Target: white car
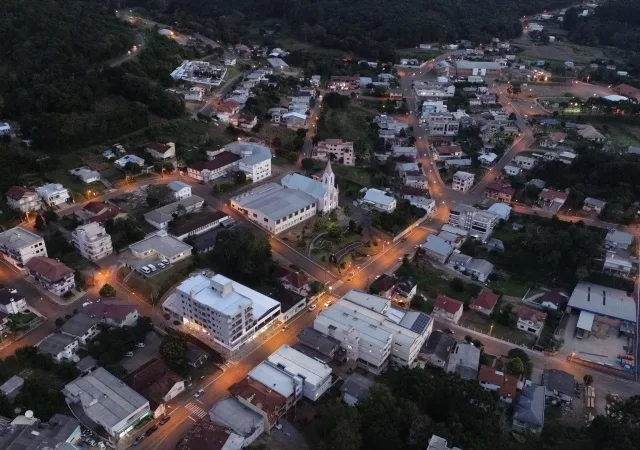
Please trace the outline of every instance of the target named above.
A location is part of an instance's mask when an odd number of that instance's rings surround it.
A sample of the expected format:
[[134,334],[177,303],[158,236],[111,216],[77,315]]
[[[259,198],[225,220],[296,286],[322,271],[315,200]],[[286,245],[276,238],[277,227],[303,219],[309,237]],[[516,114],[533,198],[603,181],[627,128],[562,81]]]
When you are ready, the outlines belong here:
[[105,446],[104,442],[100,441],[99,443],[98,441],[98,446],[100,450],[106,450],[106,444]]
[[133,357],[133,353],[134,355],[133,351],[130,351],[126,353],[125,356],[128,357]]
[[144,348],[145,346],[146,345],[142,342],[138,342],[140,343],[136,343],[136,347],[140,348]]
[[310,306],[309,306],[308,310],[310,311],[314,311],[315,310],[317,306],[315,304]]
[[202,389],[198,390],[195,394],[195,397],[198,398],[204,394],[204,389]]

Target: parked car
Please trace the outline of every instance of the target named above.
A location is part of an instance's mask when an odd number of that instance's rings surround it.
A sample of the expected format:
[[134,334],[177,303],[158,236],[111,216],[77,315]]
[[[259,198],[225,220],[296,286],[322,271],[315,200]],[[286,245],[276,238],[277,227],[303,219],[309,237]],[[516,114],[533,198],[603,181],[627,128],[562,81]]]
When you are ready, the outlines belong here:
[[158,267],[161,268],[165,268],[166,266],[164,263],[160,262],[159,264],[158,262]]
[[204,389],[202,389],[198,390],[195,394],[195,397],[198,398],[204,394]]
[[171,418],[170,416],[165,416],[162,420],[158,422],[158,425],[161,426],[167,423]]
[[106,444],[105,446],[104,442],[100,441],[98,443],[98,448],[101,450],[106,450]]
[[286,325],[282,327],[282,330],[283,332],[289,329],[289,327],[290,326]]
[[134,441],[133,445],[136,446],[143,440],[145,436],[143,435],[139,436],[134,440]]
[[145,346],[146,345],[142,342],[138,342],[137,344],[136,342],[136,347],[140,348],[144,348]]
[[158,269],[152,264],[150,264],[146,267],[148,267],[150,271],[154,272]]
[[153,434],[156,430],[157,432],[158,426],[154,425],[145,432],[146,437],[147,436],[151,436],[149,435]]
[[142,266],[144,267],[140,268],[140,271],[146,274],[149,274],[151,272],[149,268],[146,266]]
[[134,351],[129,351],[124,355],[127,357],[132,357],[134,353],[132,352]]
[[315,304],[310,306],[309,306],[308,310],[310,311],[314,311],[316,309],[316,305]]

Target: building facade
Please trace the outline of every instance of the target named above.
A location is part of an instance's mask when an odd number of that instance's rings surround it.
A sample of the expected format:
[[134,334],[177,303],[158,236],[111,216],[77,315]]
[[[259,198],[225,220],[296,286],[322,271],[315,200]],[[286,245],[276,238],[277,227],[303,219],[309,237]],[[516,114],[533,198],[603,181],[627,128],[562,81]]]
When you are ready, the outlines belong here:
[[111,237],[106,231],[103,225],[95,222],[79,226],[71,234],[73,245],[76,247],[83,257],[92,261],[97,261],[113,253],[113,247]]
[[8,206],[13,209],[22,213],[27,213],[27,212],[40,210],[42,206],[42,202],[40,196],[34,189],[17,186],[12,186],[7,192],[6,197]]
[[22,268],[32,258],[36,256],[47,256],[47,251],[44,240],[42,237],[21,227],[16,227],[0,233],[0,252],[6,260],[17,267]]
[[30,259],[25,265],[25,267],[31,277],[44,288],[56,295],[61,296],[75,287],[75,271],[59,261],[46,257],[39,256]]
[[326,140],[318,142],[314,149],[313,158],[316,159],[326,161],[333,161],[342,164],[351,166],[355,165],[354,143],[350,141],[344,141],[340,139],[326,139]]
[[463,192],[468,192],[473,185],[474,181],[474,176],[472,173],[461,171],[459,171],[454,174],[452,182],[452,189],[457,190]]

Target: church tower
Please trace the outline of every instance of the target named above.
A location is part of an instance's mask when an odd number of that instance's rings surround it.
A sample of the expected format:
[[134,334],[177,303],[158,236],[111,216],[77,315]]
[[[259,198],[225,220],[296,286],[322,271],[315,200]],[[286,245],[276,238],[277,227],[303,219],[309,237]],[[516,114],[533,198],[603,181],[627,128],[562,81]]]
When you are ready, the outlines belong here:
[[332,169],[330,160],[329,160],[322,176],[322,183],[325,188],[325,192],[323,209],[323,213],[326,213],[338,207],[339,197],[339,191],[335,183],[335,175]]
[[329,189],[335,187],[335,177],[334,173],[332,169],[330,160],[329,160],[326,167],[322,177],[322,181],[323,185]]

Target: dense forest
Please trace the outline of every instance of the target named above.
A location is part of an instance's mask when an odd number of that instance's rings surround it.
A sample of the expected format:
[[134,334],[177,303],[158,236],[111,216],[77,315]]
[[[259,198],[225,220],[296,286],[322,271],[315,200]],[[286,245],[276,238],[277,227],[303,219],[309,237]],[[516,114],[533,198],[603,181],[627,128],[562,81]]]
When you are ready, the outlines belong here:
[[522,29],[519,19],[523,14],[529,14],[570,4],[568,0],[489,0],[482,2],[471,0],[432,0],[425,2],[410,0],[382,0],[374,2],[363,0],[346,1],[326,0],[276,0],[269,2],[253,0],[239,0],[232,2],[213,0],[204,2],[200,0],[128,0],[126,6],[142,6],[155,13],[162,23],[176,23],[181,27],[193,29],[210,37],[232,43],[258,36],[267,29],[275,30],[286,27],[297,38],[313,44],[349,51],[365,57],[389,60],[394,58],[396,47],[413,47],[425,42],[451,42],[461,38],[477,42],[486,41],[493,37],[504,39],[521,35]]

